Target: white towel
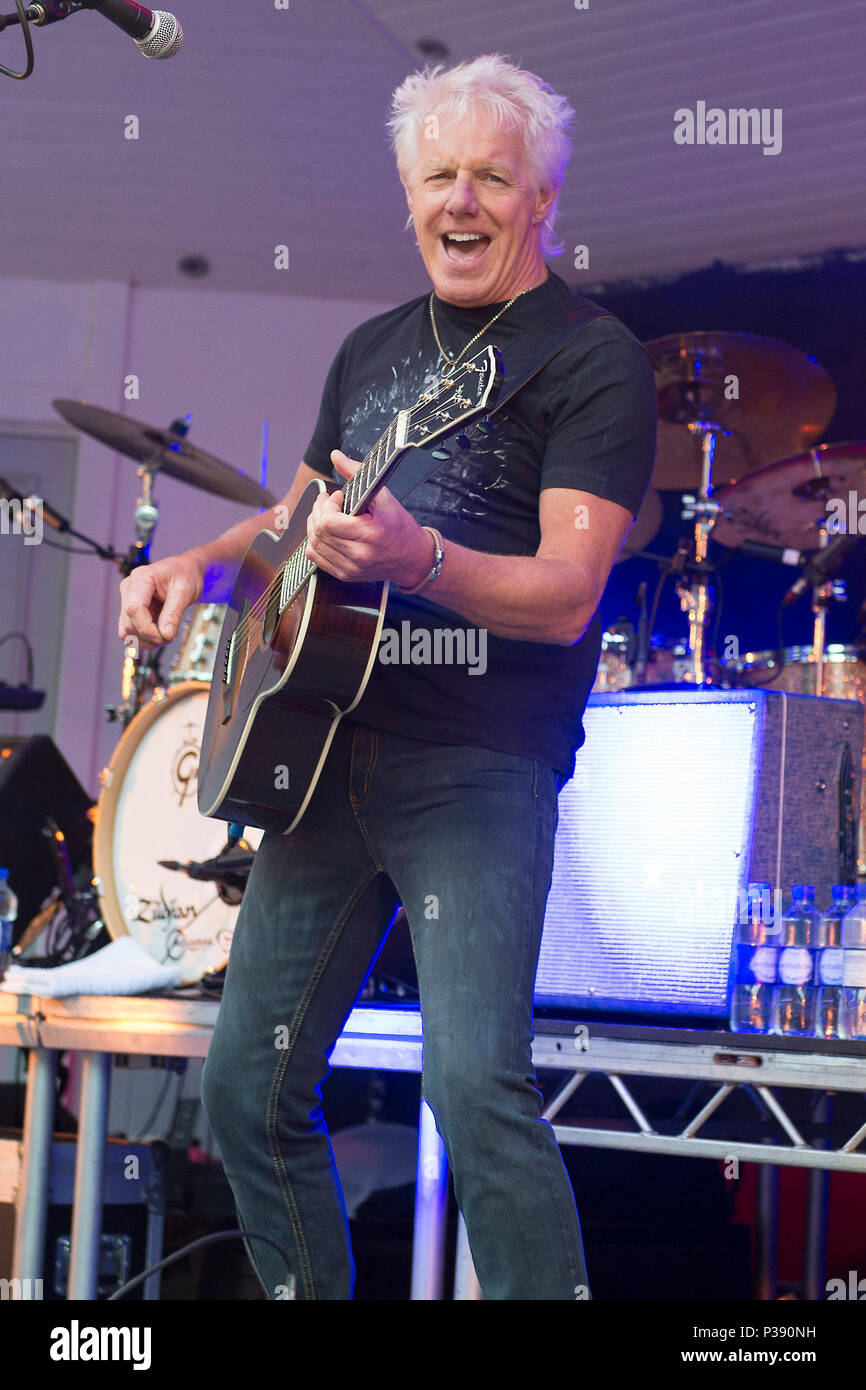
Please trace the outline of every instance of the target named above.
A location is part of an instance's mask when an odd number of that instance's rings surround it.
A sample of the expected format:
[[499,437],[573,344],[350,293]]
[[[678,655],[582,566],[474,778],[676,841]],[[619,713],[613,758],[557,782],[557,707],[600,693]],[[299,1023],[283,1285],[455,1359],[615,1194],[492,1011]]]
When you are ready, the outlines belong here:
[[10,964],[0,985],[0,989],[6,992],[47,997],[60,997],[76,995],[134,995],[157,989],[174,987],[180,984],[182,973],[180,964],[161,965],[129,935],[112,942],[98,951],[78,961],[50,968]]

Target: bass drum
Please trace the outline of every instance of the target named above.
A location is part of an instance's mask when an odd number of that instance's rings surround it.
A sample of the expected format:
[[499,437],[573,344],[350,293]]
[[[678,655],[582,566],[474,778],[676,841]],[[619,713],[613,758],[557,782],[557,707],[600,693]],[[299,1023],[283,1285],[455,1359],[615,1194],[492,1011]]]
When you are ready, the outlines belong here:
[[[723,684],[738,687],[755,687],[783,690],[797,694],[814,695],[816,687],[816,668],[812,658],[812,646],[787,648],[781,655],[776,651],[748,653],[738,659],[724,663],[721,678]],[[866,706],[866,651],[852,645],[830,644],[826,647],[823,675],[823,695],[829,698],[858,701]],[[862,763],[862,773],[858,854],[858,876],[866,880],[866,742],[860,752]]]
[[[149,703],[129,723],[103,776],[103,790],[98,801],[94,842],[94,867],[103,920],[112,938],[130,934],[160,963],[180,962],[183,983],[197,983],[205,971],[221,968],[226,962],[239,905],[225,900],[214,882],[200,882],[160,866],[159,860],[202,861],[217,856],[224,847],[229,826],[200,814],[197,805],[197,773],[209,685],[188,681]],[[257,848],[263,832],[249,831],[249,846]]]

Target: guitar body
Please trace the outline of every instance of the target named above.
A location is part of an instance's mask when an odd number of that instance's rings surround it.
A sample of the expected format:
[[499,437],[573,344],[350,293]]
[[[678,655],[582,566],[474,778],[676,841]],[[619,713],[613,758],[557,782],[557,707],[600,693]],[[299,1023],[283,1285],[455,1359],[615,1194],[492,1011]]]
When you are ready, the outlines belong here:
[[281,567],[305,541],[308,516],[319,493],[336,490],[337,484],[316,480],[305,490],[282,535],[265,529],[252,542],[236,578],[221,632],[202,741],[197,796],[202,814],[288,834],[299,822],[314,790],[339,721],[359,702],[373,670],[387,601],[388,584],[379,582],[345,583],[317,568],[294,600],[280,612],[279,601],[267,601]]

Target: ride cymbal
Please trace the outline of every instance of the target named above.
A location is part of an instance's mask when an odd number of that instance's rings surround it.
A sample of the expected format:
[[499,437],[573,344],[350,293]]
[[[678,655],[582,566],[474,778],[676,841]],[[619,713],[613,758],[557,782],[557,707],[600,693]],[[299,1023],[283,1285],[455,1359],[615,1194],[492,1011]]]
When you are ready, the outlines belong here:
[[836,407],[836,391],[826,371],[809,355],[787,344],[748,333],[721,331],[698,331],[665,336],[644,344],[655,365],[659,410],[658,450],[652,481],[654,488],[694,491],[701,484],[700,440],[687,427],[690,422],[707,419],[731,433],[717,435],[712,481],[717,485],[740,479],[781,458],[794,455],[814,443],[828,425]]

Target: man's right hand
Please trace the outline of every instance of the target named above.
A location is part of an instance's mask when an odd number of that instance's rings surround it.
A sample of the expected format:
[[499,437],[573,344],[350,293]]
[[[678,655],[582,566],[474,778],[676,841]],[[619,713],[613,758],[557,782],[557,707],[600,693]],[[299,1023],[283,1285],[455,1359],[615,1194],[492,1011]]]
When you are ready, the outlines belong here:
[[137,568],[120,583],[121,607],[118,631],[121,638],[136,637],[142,648],[154,648],[169,643],[176,636],[184,611],[201,597],[204,581],[204,566],[193,551]]

